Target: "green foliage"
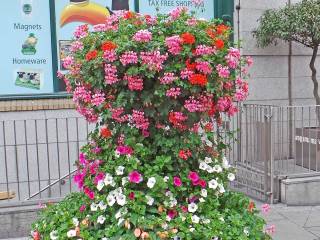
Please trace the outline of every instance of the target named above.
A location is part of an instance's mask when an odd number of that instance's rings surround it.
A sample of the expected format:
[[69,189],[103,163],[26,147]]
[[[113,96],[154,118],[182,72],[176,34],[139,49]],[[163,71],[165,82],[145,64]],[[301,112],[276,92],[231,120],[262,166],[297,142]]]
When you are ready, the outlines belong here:
[[[115,228],[111,226],[107,229],[102,228],[99,224],[96,223],[97,217],[88,207],[83,211],[78,211],[82,206],[90,202],[86,196],[82,193],[73,193],[59,203],[49,205],[41,211],[38,220],[33,225],[33,229],[37,229],[41,234],[43,240],[55,239],[57,235],[59,240],[68,239],[67,234],[70,229],[78,227],[79,238],[90,240],[102,239],[107,231],[114,231],[120,235],[108,239],[113,240],[133,240],[137,239],[134,235],[123,232],[117,232]],[[243,194],[231,192],[226,192],[222,198],[214,198],[210,200],[210,204],[207,210],[210,214],[211,222],[207,225],[202,225],[202,233],[195,236],[188,235],[182,233],[178,235],[185,240],[198,239],[210,239],[211,233],[211,228],[214,229],[214,233],[224,240],[267,240],[272,239],[261,231],[265,223],[263,219],[257,216],[257,208],[252,211],[248,211],[249,201]],[[133,214],[130,219],[131,224],[135,225],[144,221],[139,215]],[[153,218],[150,214],[159,212],[156,208],[149,208],[146,213],[151,222]],[[150,234],[152,240],[156,240],[160,239],[156,234]],[[182,227],[184,222],[180,222]],[[186,219],[191,223],[190,219]],[[188,227],[186,230],[189,231]]]
[[267,10],[262,16],[259,21],[259,25],[254,34],[257,40],[258,46],[264,47],[273,44],[277,44],[277,40],[292,41],[302,44],[307,47],[312,48],[319,45],[320,41],[320,0],[303,0],[300,2],[290,6],[288,5],[283,8],[276,10]]

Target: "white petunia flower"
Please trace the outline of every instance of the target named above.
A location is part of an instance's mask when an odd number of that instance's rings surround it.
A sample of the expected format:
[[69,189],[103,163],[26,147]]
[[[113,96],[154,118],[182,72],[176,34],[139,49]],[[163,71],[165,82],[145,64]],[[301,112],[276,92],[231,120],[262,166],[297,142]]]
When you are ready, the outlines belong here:
[[209,165],[208,165],[207,169],[206,169],[208,173],[213,173],[214,172],[214,168]]
[[166,223],[164,223],[160,226],[165,230],[169,229],[168,228],[168,224]]
[[205,157],[204,161],[206,161],[204,162],[208,164],[212,163],[212,159],[209,157]]
[[100,201],[98,205],[101,211],[102,209],[102,211],[105,210],[107,208],[107,204],[106,206],[103,201]]
[[102,215],[100,215],[97,219],[97,223],[102,224],[105,222],[106,219],[107,218]]
[[209,224],[211,222],[210,219],[203,219],[202,223],[203,222],[205,224]]
[[244,234],[247,236],[249,236],[249,229],[250,228],[246,227],[244,229]]
[[226,222],[225,221],[223,217],[221,217],[218,219],[222,222]]
[[110,193],[107,197],[107,202],[109,206],[113,206],[116,201],[115,197],[111,194]]
[[120,209],[115,215],[115,218],[118,219],[122,216],[122,213]]
[[203,198],[199,198],[199,201],[203,203],[204,201],[205,203],[205,199]]
[[79,225],[79,220],[76,218],[72,218],[73,225],[76,227]]
[[202,127],[198,127],[198,131],[199,135],[202,135],[204,132],[205,134],[205,132]]
[[212,147],[213,145],[213,144],[210,140],[206,139],[205,142],[207,146]]
[[91,211],[97,211],[98,209],[98,205],[94,203],[93,202],[90,206]]
[[77,236],[76,235],[76,230],[72,229],[73,230],[69,230],[67,233],[67,237],[70,238]]
[[120,153],[117,151],[115,151],[115,158],[119,158],[120,157]]
[[209,165],[208,164],[204,162],[200,162],[199,167],[199,169],[203,170],[207,170],[207,169]]
[[231,182],[235,180],[235,175],[233,173],[229,173],[228,176],[229,181],[231,181]]
[[221,173],[223,169],[222,168],[220,165],[215,165],[214,168],[214,172]]
[[147,195],[146,198],[147,200],[147,204],[150,206],[152,206],[154,202],[154,198],[152,198],[152,197]]
[[123,175],[124,173],[124,171],[125,167],[123,166],[118,166],[118,168],[116,170],[116,175]]
[[186,219],[186,217],[185,216],[181,216],[181,220],[184,222]]
[[172,198],[169,203],[170,208],[172,208],[177,205],[177,200],[174,198]]
[[122,194],[118,194],[116,197],[117,204],[121,206],[124,206],[126,203],[126,196]]
[[207,197],[207,190],[206,189],[202,189],[201,192],[201,196],[203,197]]
[[193,215],[191,218],[192,222],[198,224],[200,221],[200,219],[197,215]]
[[173,196],[172,192],[168,191],[164,194],[168,197],[173,197]]
[[109,174],[107,173],[104,179],[104,182],[105,186],[112,185],[113,183],[113,177]]
[[103,180],[99,180],[101,181],[98,181],[97,187],[98,191],[101,191],[105,185]]
[[58,234],[57,236],[58,232],[57,231],[54,231],[50,232],[50,239],[53,240],[57,240],[58,238]]
[[126,219],[120,218],[118,221],[118,226],[120,226],[125,220]]
[[212,179],[212,180],[208,182],[208,184],[209,188],[214,189],[216,189],[218,186],[218,182],[214,179]]
[[170,177],[166,176],[163,178],[164,182],[168,182],[169,178]]
[[189,230],[190,232],[194,232],[195,230],[195,228],[191,227]]
[[219,192],[221,193],[225,193],[225,189],[223,185],[221,184],[219,184]]
[[231,166],[228,161],[226,157],[223,157],[222,162],[222,164],[223,168],[228,169],[231,167]]
[[127,177],[123,177],[122,180],[122,186],[124,186],[128,181]]
[[123,193],[123,191],[121,187],[116,188],[113,192],[114,192],[114,196],[116,196]]
[[147,185],[149,188],[153,188],[156,182],[156,178],[154,177],[152,177],[148,179]]
[[192,213],[196,212],[198,208],[198,206],[194,203],[190,203],[188,206],[188,211]]
[[110,239],[105,237],[100,240],[108,240]]

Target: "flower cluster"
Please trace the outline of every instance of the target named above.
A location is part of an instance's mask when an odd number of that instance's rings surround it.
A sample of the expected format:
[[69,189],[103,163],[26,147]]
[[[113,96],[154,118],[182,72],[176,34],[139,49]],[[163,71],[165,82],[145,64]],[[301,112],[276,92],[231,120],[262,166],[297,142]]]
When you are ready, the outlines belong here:
[[[233,226],[233,216],[238,216],[240,210],[226,209],[237,201],[228,204],[229,196],[234,196],[228,190],[228,183],[235,180],[236,174],[225,156],[226,148],[224,141],[216,130],[219,126],[223,114],[234,115],[237,110],[234,100],[243,101],[248,93],[248,86],[244,79],[236,76],[251,63],[251,58],[243,59],[238,49],[229,47],[230,28],[219,20],[203,21],[188,14],[185,8],[178,8],[166,15],[151,16],[125,11],[118,12],[107,19],[105,24],[94,26],[93,32],[89,32],[87,25],[77,28],[71,56],[67,57],[64,64],[71,71],[61,78],[67,81],[78,111],[91,122],[97,122],[96,129],[90,134],[89,143],[82,148],[74,180],[86,198],[77,208],[77,218],[61,231],[50,232],[51,239],[58,235],[60,239],[77,237],[77,239],[118,239],[118,235],[125,239],[171,239],[177,237],[184,239],[253,239],[262,239],[250,234],[249,230],[244,231],[244,226],[236,226],[237,231],[230,231],[236,235],[231,236],[220,222],[228,220],[227,226]],[[255,227],[262,233],[263,222],[258,220]],[[198,5],[203,3],[198,0],[193,3]],[[250,212],[244,209],[249,218]]]

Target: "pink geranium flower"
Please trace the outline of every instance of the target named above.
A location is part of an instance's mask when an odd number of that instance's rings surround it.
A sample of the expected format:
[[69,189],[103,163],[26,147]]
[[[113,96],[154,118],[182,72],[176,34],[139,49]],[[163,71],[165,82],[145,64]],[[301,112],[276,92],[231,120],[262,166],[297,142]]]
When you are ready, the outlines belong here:
[[143,181],[143,178],[141,174],[137,171],[134,171],[130,173],[129,176],[129,181],[133,183],[139,183]]

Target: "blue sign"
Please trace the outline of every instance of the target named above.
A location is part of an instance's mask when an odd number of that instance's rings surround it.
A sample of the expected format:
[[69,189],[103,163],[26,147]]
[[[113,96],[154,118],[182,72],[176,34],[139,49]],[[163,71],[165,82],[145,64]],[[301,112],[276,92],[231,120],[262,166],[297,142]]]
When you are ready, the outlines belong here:
[[0,74],[0,94],[28,94],[53,93],[53,81],[52,64],[51,41],[50,12],[49,1],[37,0],[12,0],[6,2],[1,7],[0,22],[2,33],[2,38],[0,48],[1,55]]

